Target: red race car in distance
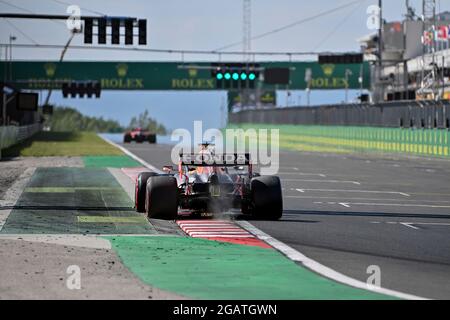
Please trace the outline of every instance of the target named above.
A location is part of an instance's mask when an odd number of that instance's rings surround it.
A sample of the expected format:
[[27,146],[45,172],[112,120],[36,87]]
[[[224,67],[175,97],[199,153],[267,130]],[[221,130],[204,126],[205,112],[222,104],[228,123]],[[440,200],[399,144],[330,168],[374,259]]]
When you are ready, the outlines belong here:
[[146,141],[150,143],[156,143],[156,134],[150,132],[142,129],[143,128],[135,128],[130,131],[125,132],[124,137],[124,143],[129,143],[133,141],[138,142],[136,143],[141,143]]

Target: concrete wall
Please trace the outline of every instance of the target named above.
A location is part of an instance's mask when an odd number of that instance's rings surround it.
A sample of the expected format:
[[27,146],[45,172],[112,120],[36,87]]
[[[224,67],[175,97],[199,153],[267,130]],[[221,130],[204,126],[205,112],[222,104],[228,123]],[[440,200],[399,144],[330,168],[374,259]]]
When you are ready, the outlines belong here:
[[450,102],[418,101],[406,101],[404,102],[391,102],[371,105],[371,104],[328,105],[316,107],[301,107],[281,108],[258,110],[248,110],[235,113],[229,114],[229,123],[234,124],[251,123],[305,125],[357,126],[383,127],[426,128],[448,128],[450,123]]
[[254,129],[277,129],[279,133],[279,139],[278,143],[280,148],[285,149],[298,151],[325,152],[337,153],[344,152],[373,152],[410,154],[443,157],[450,157],[450,131],[442,129],[387,128],[383,127],[353,126],[288,125],[284,124],[269,125],[267,124],[236,124],[228,126],[229,128]]
[[26,139],[30,137],[42,129],[40,124],[34,124],[27,126],[0,126],[0,159],[1,157],[1,149],[5,149]]

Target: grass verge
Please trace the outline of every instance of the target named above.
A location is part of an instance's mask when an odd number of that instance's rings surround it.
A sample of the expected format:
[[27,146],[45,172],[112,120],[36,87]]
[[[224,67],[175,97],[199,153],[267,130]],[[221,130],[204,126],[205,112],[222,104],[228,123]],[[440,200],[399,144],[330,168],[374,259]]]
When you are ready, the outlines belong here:
[[94,156],[98,155],[104,156],[123,155],[122,151],[109,144],[99,137],[96,133],[90,132],[39,132],[39,133],[17,145],[1,151],[4,157],[27,156]]

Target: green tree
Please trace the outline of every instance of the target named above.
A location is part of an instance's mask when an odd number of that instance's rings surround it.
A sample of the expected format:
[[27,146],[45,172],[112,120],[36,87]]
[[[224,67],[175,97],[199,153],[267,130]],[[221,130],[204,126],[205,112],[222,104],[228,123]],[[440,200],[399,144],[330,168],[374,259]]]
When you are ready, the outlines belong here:
[[105,120],[101,117],[91,117],[83,115],[78,111],[69,107],[55,107],[52,115],[46,120],[45,124],[50,127],[52,131],[86,131],[101,132],[116,133],[123,132],[124,128],[116,121],[112,120]]
[[53,131],[85,131],[109,133],[121,133],[128,129],[139,127],[141,128],[157,134],[163,135],[167,134],[167,129],[149,116],[149,114],[147,110],[137,116],[132,118],[127,128],[125,128],[117,121],[110,119],[105,120],[103,117],[95,117],[85,116],[75,109],[68,107],[55,107],[52,115],[48,117],[45,123]]
[[145,130],[147,130],[154,133],[162,135],[166,135],[167,133],[167,129],[161,124],[160,124],[155,120],[149,116],[149,114],[148,110],[143,111],[145,112],[139,114],[137,117],[133,117],[130,122],[128,128],[129,129],[131,129],[139,127]]

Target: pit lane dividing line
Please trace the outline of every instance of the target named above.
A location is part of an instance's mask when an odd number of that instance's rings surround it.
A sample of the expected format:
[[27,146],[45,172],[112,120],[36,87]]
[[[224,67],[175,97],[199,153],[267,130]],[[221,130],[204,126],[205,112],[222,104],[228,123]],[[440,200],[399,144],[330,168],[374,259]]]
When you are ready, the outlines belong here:
[[[416,230],[420,230],[420,228],[416,226],[419,225],[426,225],[445,226],[450,226],[450,223],[446,223],[424,222],[400,222],[388,221],[383,223],[394,225],[397,224],[399,224],[409,228]],[[384,222],[377,221],[372,221],[369,223],[374,224],[381,224]]]
[[442,200],[426,200],[422,199],[412,200],[401,199],[379,198],[375,198],[353,197],[344,197],[322,196],[293,196],[285,195],[284,198],[305,199],[318,199],[339,200],[346,199],[346,203],[353,200],[364,201],[392,201],[397,202],[399,201],[411,203],[450,203],[450,201]]
[[317,176],[325,178],[327,176],[324,174],[316,173],[312,173],[294,172],[278,172],[278,175],[291,175],[308,176]]
[[356,203],[348,202],[314,202],[314,204],[319,204],[340,205],[349,208],[352,206],[382,206],[403,207],[414,207],[435,208],[450,208],[450,206],[448,205],[438,205],[416,204],[410,204],[388,203],[372,203],[354,202]]
[[311,182],[330,183],[339,183],[348,184],[361,185],[361,183],[357,181],[336,180],[326,180],[308,179],[281,179],[282,181],[293,182]]
[[355,190],[335,189],[313,189],[299,188],[293,189],[293,188],[290,190],[295,190],[301,193],[305,193],[305,191],[309,191],[328,192],[339,192],[360,193],[365,193],[386,194],[398,194],[406,197],[410,197],[410,194],[404,192],[390,191],[367,190]]

